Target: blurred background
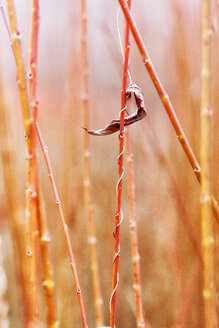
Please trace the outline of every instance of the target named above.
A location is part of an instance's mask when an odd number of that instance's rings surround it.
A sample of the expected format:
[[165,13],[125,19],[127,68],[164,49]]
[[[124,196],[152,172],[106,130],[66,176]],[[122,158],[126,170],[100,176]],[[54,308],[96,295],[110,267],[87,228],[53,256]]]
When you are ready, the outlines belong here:
[[[144,314],[154,328],[176,327],[203,327],[202,272],[197,250],[201,245],[193,242],[200,239],[199,185],[177,139],[160,100],[145,69],[135,44],[131,36],[130,72],[134,82],[143,90],[148,116],[130,128],[133,152],[136,189],[136,204]],[[48,147],[54,173],[69,229],[86,309],[89,327],[95,327],[95,314],[89,262],[87,223],[83,191],[83,142],[81,104],[80,39],[80,1],[58,0],[40,1],[40,21],[38,69],[39,121],[44,140]],[[133,15],[156,70],[169,96],[194,152],[199,160],[199,132],[201,52],[201,14],[200,1],[160,0],[153,1],[135,0],[132,5]],[[100,129],[119,115],[123,64],[117,29],[116,17],[119,2],[110,0],[101,1],[87,0],[88,25],[89,107],[89,129]],[[102,137],[90,137],[92,186],[101,286],[103,296],[105,323],[109,325],[109,304],[112,282],[114,239],[112,234],[116,204],[118,134]],[[25,226],[25,151],[24,132],[19,97],[16,82],[16,68],[8,36],[1,16],[0,23],[0,70],[1,100],[4,105],[10,142],[10,151],[13,155],[13,176],[11,180],[12,195],[16,200],[21,225]],[[39,147],[39,163],[41,192],[51,237],[51,253],[53,265],[57,305],[60,327],[82,327],[81,319],[64,236],[42,153]],[[4,287],[0,296],[2,303],[7,308],[10,327],[23,327],[21,293],[16,274],[16,250],[13,246],[14,241],[3,181],[4,169],[0,165],[0,268],[0,278]],[[123,182],[122,206],[124,218],[121,228],[120,278],[116,314],[116,326],[129,328],[136,327],[129,228],[129,218],[126,167],[125,160],[125,174]],[[219,131],[217,127],[219,99],[219,75],[218,3],[214,2],[213,14],[212,98],[214,111],[213,138],[213,187],[215,198],[219,200],[219,192],[217,170],[219,161],[218,144]],[[28,49],[31,13],[31,1],[19,0],[15,1],[20,29],[22,34],[22,48],[27,70]],[[39,310],[39,317],[44,321],[43,300]],[[123,31],[123,13],[119,17],[121,35]],[[194,234],[192,243],[188,233],[190,228]],[[134,105],[129,112],[135,111]]]

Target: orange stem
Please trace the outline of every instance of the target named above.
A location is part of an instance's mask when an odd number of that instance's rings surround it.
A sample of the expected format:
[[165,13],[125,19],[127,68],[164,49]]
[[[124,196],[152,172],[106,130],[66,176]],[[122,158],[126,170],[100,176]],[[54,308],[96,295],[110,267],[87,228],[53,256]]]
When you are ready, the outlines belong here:
[[79,303],[81,314],[82,319],[83,327],[86,328],[88,327],[86,319],[85,310],[80,286],[78,276],[75,262],[72,248],[69,234],[67,225],[65,220],[61,202],[59,198],[59,196],[54,177],[52,170],[50,161],[48,153],[48,149],[43,140],[38,123],[36,121],[36,128],[38,137],[43,153],[47,167],[49,176],[56,201],[60,218],[63,228],[68,250],[70,260],[70,264],[72,269],[73,276],[75,281]]
[[[129,210],[130,216],[129,225],[131,244],[132,259],[133,269],[133,286],[135,298],[136,310],[136,315],[137,327],[145,327],[145,321],[143,311],[142,290],[141,286],[140,271],[140,257],[138,247],[138,241],[136,217],[135,191],[135,183],[133,167],[133,154],[131,148],[131,138],[130,129],[127,127],[126,134],[127,161],[127,174],[128,184],[129,206]],[[129,40],[130,36],[128,23],[126,21],[125,28],[125,51],[124,56],[129,60],[130,47]],[[130,10],[131,7],[131,0],[126,1]]]
[[[118,167],[118,171],[117,194],[117,203],[115,217],[115,224],[114,233],[115,241],[114,250],[113,271],[113,275],[112,292],[110,302],[110,327],[114,328],[115,324],[115,315],[116,299],[117,289],[119,281],[119,266],[120,248],[119,239],[120,229],[120,225],[122,218],[121,204],[122,186],[122,181],[124,172],[123,165],[124,141],[124,120],[126,105],[126,94],[128,71],[128,56],[126,55],[124,60],[123,77],[122,87],[121,94],[121,99],[120,122],[119,146]],[[128,44],[128,40],[129,36],[128,31],[128,24],[126,27],[125,40],[125,44]],[[128,49],[126,46],[126,51]]]
[[17,72],[17,81],[22,110],[25,133],[26,149],[25,181],[26,205],[25,211],[26,219],[26,253],[28,257],[27,265],[25,275],[26,273],[28,284],[28,305],[26,311],[26,325],[29,325],[33,321],[36,301],[35,299],[35,295],[33,292],[31,280],[31,269],[30,271],[32,260],[32,221],[31,212],[32,192],[31,169],[33,163],[32,144],[32,118],[28,94],[27,85],[26,75],[24,67],[24,64],[21,47],[21,34],[18,27],[17,23],[16,12],[13,0],[7,0],[7,4],[9,19],[10,28],[9,28],[5,19],[5,22],[11,41],[12,48],[16,64]]
[[[101,291],[98,265],[96,245],[95,220],[94,219],[93,205],[91,185],[91,179],[90,156],[89,140],[89,136],[84,130],[83,134],[84,162],[84,192],[85,196],[86,206],[88,225],[88,240],[90,255],[90,266],[91,270],[92,278],[93,289],[95,302],[96,322],[97,326],[103,326],[103,301]],[[81,101],[83,120],[83,126],[88,126],[89,97],[88,90],[88,72],[87,49],[87,21],[86,0],[81,0],[81,70],[82,74],[81,95],[82,98]]]
[[[54,288],[54,284],[49,247],[50,235],[40,207],[39,185],[38,170],[37,159],[36,130],[35,125],[37,120],[38,112],[37,80],[37,69],[39,22],[39,0],[32,0],[32,14],[31,29],[29,53],[28,71],[29,83],[29,91],[32,107],[34,126],[32,135],[33,145],[33,155],[32,178],[33,194],[35,195],[32,199],[32,211],[33,223],[35,227],[33,231],[33,250],[36,250],[40,237],[40,248],[42,260],[43,274],[43,282],[46,304],[47,322],[47,326],[53,328],[58,326]],[[38,264],[35,260],[36,266],[35,271],[37,276],[38,270]],[[35,232],[39,232],[39,238],[37,233]]]
[[[147,51],[132,15],[125,0],[118,0],[128,23],[134,39],[141,55],[145,66],[149,74],[154,85],[161,100],[173,127],[176,133],[178,139],[181,144],[186,155],[188,159],[199,182],[200,182],[201,178],[201,169],[199,164],[192,150],[178,119],[168,95],[165,90],[158,76]],[[211,202],[214,214],[216,218],[219,224],[219,208],[218,204],[213,195],[211,195]]]
[[214,230],[211,209],[211,149],[212,135],[211,131],[212,127],[212,118],[213,110],[211,104],[211,36],[212,32],[211,27],[211,0],[202,0],[202,63],[201,86],[201,108],[200,112],[201,124],[200,147],[200,159],[202,167],[202,173],[200,197],[201,223],[201,236],[204,268],[203,271],[203,293],[205,313],[205,326],[209,328],[213,328],[218,326],[217,321],[215,278],[214,266],[215,260],[215,243]]

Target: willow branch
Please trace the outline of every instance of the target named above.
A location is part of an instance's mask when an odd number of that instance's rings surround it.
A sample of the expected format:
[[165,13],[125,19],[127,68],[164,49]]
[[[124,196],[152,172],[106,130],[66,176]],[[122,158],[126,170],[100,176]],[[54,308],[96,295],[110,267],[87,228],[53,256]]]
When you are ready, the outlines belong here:
[[[103,301],[101,293],[99,273],[98,264],[96,244],[95,222],[94,217],[91,184],[90,154],[89,141],[89,137],[85,130],[83,132],[83,150],[84,172],[84,191],[86,204],[86,208],[88,224],[88,240],[90,256],[90,264],[95,304],[96,322],[96,326],[103,326]],[[82,75],[81,92],[81,103],[83,119],[83,125],[88,127],[89,96],[88,91],[88,70],[87,29],[87,19],[86,0],[81,0],[81,71]]]
[[117,289],[119,281],[119,268],[120,246],[119,240],[120,230],[120,226],[122,219],[121,201],[122,189],[122,183],[124,171],[123,166],[124,142],[124,120],[126,105],[126,94],[128,71],[128,57],[127,55],[124,61],[123,76],[121,95],[120,125],[119,144],[118,168],[118,180],[116,188],[117,192],[116,198],[117,203],[116,207],[115,220],[114,236],[115,238],[114,253],[113,268],[113,275],[112,292],[110,302],[110,328],[114,328],[115,324],[115,317],[116,301]]
[[[32,106],[33,120],[34,124],[32,134],[32,140],[33,164],[31,170],[33,195],[32,200],[32,214],[33,222],[36,226],[33,233],[33,248],[36,248],[38,241],[37,234],[34,233],[36,230],[39,232],[40,244],[43,272],[43,283],[46,303],[47,323],[47,327],[55,328],[58,324],[56,310],[53,274],[49,249],[50,235],[44,218],[41,210],[39,192],[39,182],[37,158],[36,131],[35,125],[37,120],[38,112],[37,78],[37,68],[38,46],[39,22],[39,0],[32,0],[32,16],[31,23],[30,44],[29,49],[28,72],[29,83],[28,83],[30,99]],[[37,268],[35,268],[36,272]]]
[[81,314],[83,326],[85,328],[89,327],[87,325],[87,324],[84,305],[80,286],[78,276],[75,262],[69,234],[67,225],[65,220],[61,202],[59,198],[59,196],[54,177],[48,153],[48,149],[43,140],[38,123],[36,121],[36,128],[38,137],[43,153],[48,171],[48,173],[51,183],[52,187],[55,197],[58,210],[62,226],[63,226],[64,233],[68,249],[69,256],[70,260],[70,263],[77,291],[77,292]]
[[[153,65],[150,57],[147,51],[132,15],[125,0],[118,0],[128,23],[134,39],[141,55],[145,66],[149,74],[159,96],[175,131],[178,139],[188,159],[199,182],[200,182],[201,178],[201,169],[199,164],[192,150],[178,119],[168,95],[165,90],[159,78]],[[211,195],[211,202],[214,214],[216,218],[219,224],[219,208],[218,204],[213,195]]]
[[[34,48],[38,43],[38,3],[33,0],[32,5],[31,29],[30,36],[29,52],[28,65],[28,93],[30,101],[31,107],[31,114],[33,118],[32,135],[31,134],[32,141],[31,145],[32,159],[32,164],[30,168],[31,184],[31,225],[32,231],[29,232],[32,234],[32,245],[31,278],[32,285],[35,296],[34,298],[38,300],[38,291],[37,286],[39,278],[38,276],[39,270],[39,258],[38,249],[39,237],[38,224],[39,218],[38,216],[40,212],[39,207],[38,180],[37,164],[36,149],[36,132],[34,126],[34,115],[35,117],[37,112],[38,102],[34,98],[37,90],[33,90],[33,86],[36,89],[37,78],[36,74],[37,70],[37,52]],[[33,71],[31,74],[31,70]]]
[[[138,328],[145,327],[145,323],[143,311],[142,290],[141,286],[140,269],[140,257],[138,247],[138,240],[137,229],[136,214],[135,191],[135,183],[133,165],[133,154],[131,148],[131,138],[129,126],[126,131],[126,138],[127,160],[127,174],[128,184],[129,206],[129,217],[130,215],[129,223],[131,246],[132,257],[133,271],[133,286],[135,298],[136,312],[136,320]],[[130,44],[129,43],[129,33],[130,35],[128,23],[126,21],[125,26],[125,43],[124,47],[125,47],[124,61],[129,61]],[[131,0],[127,1],[129,9],[131,8]]]
[[214,249],[215,245],[213,227],[211,208],[211,128],[213,111],[211,105],[211,79],[210,75],[211,57],[211,0],[202,0],[202,63],[201,86],[201,115],[200,158],[202,169],[201,189],[200,198],[201,220],[201,229],[202,247],[204,268],[203,273],[204,283],[203,290],[203,294],[205,310],[205,326],[210,328],[217,327],[216,298],[214,268]]
[[[0,152],[2,168],[4,187],[4,192],[7,209],[8,219],[13,246],[15,267],[16,273],[16,277],[19,288],[20,296],[22,295],[23,306],[23,310],[24,314],[28,306],[28,299],[27,276],[25,270],[25,247],[23,225],[21,224],[22,220],[21,221],[20,213],[22,213],[21,205],[18,188],[18,177],[15,164],[16,162],[14,154],[14,150],[10,141],[10,133],[8,128],[9,124],[3,94],[2,85],[0,79],[0,147],[1,151]],[[24,317],[21,309],[20,314]],[[11,187],[13,182],[13,188]]]
[[[16,64],[17,72],[17,81],[22,110],[25,133],[26,149],[26,156],[25,177],[26,199],[26,211],[25,209],[26,217],[26,233],[27,237],[26,242],[26,253],[28,256],[29,260],[32,261],[32,229],[31,206],[32,191],[31,178],[32,154],[32,118],[28,94],[26,76],[25,72],[20,40],[21,40],[21,34],[18,28],[17,23],[16,12],[13,0],[7,0],[7,4],[9,19],[10,28],[11,29],[7,28],[10,36],[11,37],[12,47]],[[35,296],[31,287],[31,282],[32,278],[31,275],[30,266],[31,262],[30,261],[26,269],[29,276],[28,304],[26,317],[26,322],[32,322],[36,305],[36,300]]]

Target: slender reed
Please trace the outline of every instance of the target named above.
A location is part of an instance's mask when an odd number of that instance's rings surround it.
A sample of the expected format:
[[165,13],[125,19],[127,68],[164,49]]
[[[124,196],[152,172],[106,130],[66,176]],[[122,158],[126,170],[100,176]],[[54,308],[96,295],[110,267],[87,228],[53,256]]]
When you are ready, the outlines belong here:
[[[37,309],[39,300],[37,286],[39,279],[38,275],[39,271],[39,256],[38,251],[39,237],[38,224],[39,218],[37,217],[39,213],[39,207],[38,180],[37,164],[36,149],[36,132],[34,126],[34,116],[36,116],[37,108],[38,105],[35,99],[36,95],[36,90],[37,78],[36,74],[37,70],[37,55],[38,33],[38,24],[39,20],[38,13],[38,2],[33,0],[32,5],[31,29],[30,36],[29,48],[28,69],[28,94],[30,101],[31,110],[31,114],[33,119],[32,134],[31,136],[32,140],[31,147],[32,145],[32,164],[30,168],[31,184],[31,215],[32,231],[30,232],[32,235],[32,246],[31,277],[31,281],[34,295],[35,295],[36,304],[35,306]],[[38,313],[39,311],[35,312]]]
[[48,153],[48,149],[43,140],[38,123],[37,121],[36,123],[36,128],[38,137],[43,153],[47,167],[49,176],[54,194],[55,196],[56,202],[58,209],[60,218],[63,228],[68,249],[70,261],[71,269],[72,267],[73,276],[75,281],[79,302],[81,313],[83,325],[83,327],[88,327],[87,324],[84,306],[83,301],[82,294],[79,282],[76,266],[75,262],[72,248],[69,234],[67,225],[66,224],[60,199],[58,193],[54,177],[52,170],[50,161]]
[[[40,140],[40,143],[43,149],[44,156],[46,160],[47,166],[49,170],[49,174],[50,178],[56,198],[56,202],[58,206],[59,211],[65,234],[70,257],[71,261],[71,265],[74,277],[76,282],[77,290],[82,317],[83,326],[87,327],[86,319],[85,314],[81,292],[78,279],[72,250],[67,226],[66,226],[62,210],[62,207],[58,195],[56,187],[54,178],[52,173],[48,155],[48,151],[43,141],[42,136],[40,132],[39,125],[35,121],[35,127],[37,130],[37,134]],[[16,36],[14,41],[13,34],[12,35],[12,45],[15,56],[15,60],[17,64],[18,78],[21,78],[22,83],[18,83],[19,87],[20,95],[24,107],[23,110],[23,116],[26,118],[25,123],[25,127],[31,125],[32,120],[25,117],[30,114],[29,102],[27,92],[27,88],[22,57],[20,46],[20,43],[14,42],[18,41]],[[9,16],[11,24],[11,33],[16,32],[20,37],[20,33],[17,29],[15,10],[13,1],[8,0],[8,8]],[[53,283],[50,283],[51,279],[45,281],[44,285],[46,290],[51,294],[46,294],[52,296],[51,291],[53,287]],[[32,148],[32,125],[31,127],[31,134],[26,134],[27,146],[30,142],[30,151]],[[42,236],[41,241],[45,242],[43,246],[45,248],[46,242],[48,242],[48,237],[47,232]],[[28,158],[32,159],[32,153],[29,152]],[[34,97],[34,107],[38,103]],[[54,322],[54,328],[58,324],[55,320]],[[50,310],[52,305],[51,302],[52,299],[50,297]],[[30,174],[31,170],[29,170],[28,178],[30,179]],[[35,42],[34,46],[36,52],[37,47]],[[48,267],[48,274],[51,274]],[[22,86],[20,89],[20,84]],[[36,84],[35,89],[36,91]]]
[[211,139],[212,116],[213,112],[211,105],[211,78],[210,74],[211,60],[211,0],[202,0],[202,57],[201,92],[201,109],[200,113],[201,115],[200,156],[200,160],[202,168],[201,191],[200,196],[201,222],[201,230],[202,246],[204,267],[203,274],[204,284],[203,289],[203,293],[205,312],[205,326],[209,328],[217,327],[216,299],[214,269],[214,249],[215,245],[211,207]]
[[142,292],[140,276],[140,259],[138,247],[138,239],[136,221],[136,216],[135,193],[135,185],[133,167],[133,154],[131,149],[130,130],[131,129],[127,128],[126,133],[126,138],[127,160],[127,172],[128,184],[129,204],[129,208],[130,218],[129,223],[131,243],[132,256],[133,268],[133,276],[134,284],[133,286],[135,295],[136,313],[137,327],[145,327],[145,323],[143,311]]
[[[8,220],[13,244],[14,258],[17,282],[19,287],[19,294],[18,303],[19,303],[21,295],[24,306],[19,312],[22,319],[23,320],[25,316],[25,312],[28,306],[28,301],[27,278],[25,270],[25,247],[23,226],[20,213],[22,213],[20,199],[18,189],[18,173],[14,165],[15,161],[14,150],[12,146],[12,142],[10,140],[10,135],[8,126],[9,124],[3,94],[2,85],[0,80],[0,147],[1,151],[0,152],[2,168],[4,188],[4,192],[7,210]],[[11,186],[13,182],[13,189]]]
[[122,184],[123,177],[124,173],[123,165],[124,143],[124,120],[126,105],[126,93],[128,73],[128,56],[126,56],[124,61],[123,76],[121,95],[120,125],[119,144],[118,169],[118,180],[116,188],[117,193],[116,194],[116,198],[117,206],[116,204],[115,223],[114,233],[115,241],[114,250],[113,271],[113,275],[112,292],[110,300],[110,328],[114,328],[115,324],[115,317],[116,299],[117,289],[119,281],[119,268],[120,246],[119,240],[120,230],[120,225],[122,221],[123,217],[121,206]]
[[[181,144],[186,155],[188,159],[199,182],[200,182],[201,178],[201,169],[197,160],[193,152],[177,117],[171,102],[168,95],[164,89],[162,84],[158,76],[147,51],[132,15],[125,0],[118,0],[128,23],[134,39],[141,55],[145,66],[149,74],[154,85],[161,100],[173,127],[176,133],[178,139]],[[213,195],[212,194],[211,200],[213,211],[218,223],[219,223],[219,208],[218,204]]]
[[[88,240],[90,255],[90,265],[91,271],[94,296],[95,301],[96,323],[97,326],[103,326],[103,301],[101,293],[99,274],[97,255],[96,244],[95,223],[94,219],[93,206],[92,194],[91,185],[90,158],[89,141],[89,136],[85,130],[83,132],[83,147],[84,151],[83,155],[84,165],[84,192],[85,196],[86,206],[88,225]],[[86,0],[81,0],[81,71],[82,75],[81,92],[81,104],[83,119],[83,126],[88,126],[89,97],[88,90],[88,77],[87,34],[87,19]]]
[[25,131],[26,149],[26,186],[26,208],[27,230],[27,255],[32,255],[31,236],[31,176],[30,169],[31,171],[32,151],[32,122],[31,113],[28,95],[27,88],[27,84],[26,77],[23,60],[20,41],[21,37],[21,34],[17,24],[16,13],[14,4],[14,0],[7,0],[10,29],[8,28],[9,33],[11,38],[12,46],[17,69],[17,81],[20,97],[22,109],[24,124]]
[[[37,78],[38,37],[39,31],[39,0],[32,0],[32,16],[31,23],[30,44],[29,49],[28,72],[29,82],[28,84],[33,116],[33,122],[34,122],[32,134],[32,142],[33,164],[31,168],[32,184],[32,208],[32,213],[33,223],[35,227],[33,230],[33,249],[37,249],[38,239],[38,233],[39,231],[40,244],[40,248],[42,260],[43,274],[43,283],[45,296],[47,317],[47,327],[57,327],[58,325],[55,300],[53,275],[52,270],[49,248],[50,235],[40,207],[39,186],[39,181],[38,172],[36,138],[37,137],[35,125],[37,120],[38,112]],[[35,270],[37,273],[37,261],[35,261],[36,265]]]
[[26,197],[26,208],[25,212],[26,216],[26,253],[28,257],[28,261],[26,269],[29,280],[28,285],[30,286],[28,289],[29,293],[28,302],[26,318],[27,323],[32,321],[34,317],[34,313],[37,313],[36,308],[36,302],[35,293],[33,293],[31,272],[32,254],[32,221],[31,212],[32,192],[31,177],[32,155],[32,119],[30,106],[27,87],[26,73],[25,72],[24,65],[21,48],[21,34],[18,27],[17,23],[16,12],[13,0],[7,0],[7,4],[9,19],[10,29],[8,28],[10,32],[11,39],[17,71],[17,81],[19,92],[22,110],[25,131],[26,151],[25,181]]
[[[127,160],[127,172],[128,184],[129,206],[129,212],[130,218],[129,222],[131,245],[132,256],[133,270],[133,285],[135,297],[136,311],[136,315],[137,327],[145,327],[145,323],[143,311],[142,292],[140,274],[140,259],[138,247],[138,239],[136,223],[136,215],[135,192],[135,184],[133,166],[133,154],[131,148],[131,139],[130,130],[128,126],[125,134],[126,138]],[[125,45],[124,61],[129,61],[130,44],[129,43],[129,27],[127,21],[125,24]],[[131,0],[126,1],[130,10],[131,7]]]
[[[50,240],[48,232],[44,221],[40,212],[38,180],[36,150],[36,132],[33,125],[31,136],[32,140],[31,145],[32,162],[28,170],[30,170],[27,175],[29,180],[31,178],[31,196],[30,198],[31,204],[30,208],[31,212],[31,222],[29,225],[29,234],[34,235],[31,239],[33,246],[30,244],[28,248],[28,254],[32,254],[33,260],[31,263],[32,268],[31,277],[31,284],[33,288],[32,293],[33,309],[36,310],[37,298],[36,288],[38,271],[37,258],[38,230],[39,227],[40,245],[41,249],[44,278],[43,284],[45,292],[47,315],[47,319],[48,327],[54,327],[58,325],[56,317],[54,290],[54,283],[52,277],[51,261],[49,257],[48,241]],[[28,65],[29,71],[28,75],[29,81],[28,85],[30,98],[32,106],[34,122],[35,123],[37,116],[38,103],[37,96],[37,75],[36,77],[37,67],[38,29],[38,23],[39,19],[38,12],[38,1],[33,0],[32,9],[32,15],[31,34],[29,52],[29,61]],[[13,42],[12,47],[14,55],[16,54]],[[10,37],[11,36],[9,28],[7,28]],[[32,221],[34,230],[32,231]],[[29,303],[26,308],[30,308]],[[25,90],[27,94],[27,87]],[[7,27],[7,22],[5,20],[6,25]]]

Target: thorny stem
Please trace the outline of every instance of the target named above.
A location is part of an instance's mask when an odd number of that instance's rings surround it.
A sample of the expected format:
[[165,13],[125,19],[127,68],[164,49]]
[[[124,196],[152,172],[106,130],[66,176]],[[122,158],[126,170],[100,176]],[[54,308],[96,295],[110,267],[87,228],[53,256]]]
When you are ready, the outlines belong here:
[[[124,143],[124,120],[126,105],[126,94],[128,71],[128,56],[125,56],[123,72],[123,77],[121,95],[120,125],[119,144],[118,168],[118,172],[117,193],[116,197],[117,199],[117,203],[115,217],[115,224],[114,233],[115,241],[114,250],[113,271],[113,275],[112,292],[110,302],[110,328],[114,328],[115,324],[115,317],[116,297],[119,280],[119,267],[120,247],[119,238],[120,230],[120,226],[122,219],[121,201],[122,189],[122,181],[124,172],[123,165]],[[126,38],[128,36],[126,33]]]
[[200,197],[201,221],[201,229],[202,247],[204,267],[203,274],[204,284],[203,289],[203,293],[205,312],[205,326],[209,328],[217,328],[216,298],[214,268],[214,249],[215,245],[211,207],[211,128],[213,111],[211,105],[211,79],[210,75],[211,57],[211,0],[202,0],[202,57],[201,92],[201,124],[200,147],[200,160],[202,168],[201,190]]
[[[84,130],[83,135],[84,161],[84,189],[86,205],[87,216],[88,222],[88,240],[90,255],[90,266],[91,270],[93,287],[95,303],[96,321],[96,326],[103,326],[103,301],[101,293],[99,273],[97,256],[96,243],[95,222],[94,217],[91,184],[90,159],[89,140],[89,136]],[[82,98],[81,101],[83,120],[83,126],[88,126],[89,97],[88,90],[88,73],[87,50],[87,21],[86,0],[81,0],[81,70],[82,74],[81,95]]]
[[[36,226],[33,232],[38,229],[39,233],[43,272],[43,283],[45,296],[47,317],[47,327],[53,328],[58,326],[56,311],[55,297],[54,290],[54,285],[51,262],[49,251],[49,247],[50,235],[40,207],[39,186],[37,158],[36,131],[35,125],[37,120],[38,113],[37,80],[37,66],[39,23],[39,0],[32,0],[32,13],[31,28],[29,52],[28,71],[29,83],[28,83],[30,99],[31,100],[34,125],[32,135],[33,156],[32,175],[32,185],[34,197],[32,197],[32,212],[33,222]],[[33,249],[34,247],[34,243],[38,242],[38,238],[36,238],[34,233],[33,238]]]
[[68,251],[73,275],[75,282],[80,307],[83,326],[84,328],[88,327],[87,323],[86,318],[83,300],[76,267],[72,248],[69,234],[67,225],[66,224],[60,199],[58,193],[54,177],[52,170],[50,161],[48,153],[48,149],[43,140],[38,123],[36,121],[36,128],[38,137],[43,153],[47,167],[49,176],[56,201],[60,218],[64,231],[65,238],[67,243]]
[[[178,139],[181,144],[186,155],[188,159],[199,182],[200,182],[201,178],[201,169],[197,160],[193,152],[177,117],[171,102],[168,95],[164,89],[162,84],[158,76],[147,51],[132,15],[125,0],[118,0],[128,23],[134,39],[141,55],[145,66],[149,74],[154,85],[161,100],[173,127],[176,133]],[[211,195],[211,202],[214,214],[218,224],[219,222],[219,208],[218,204],[213,195]]]

